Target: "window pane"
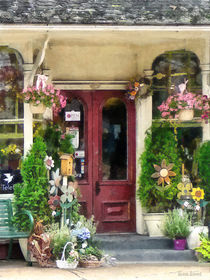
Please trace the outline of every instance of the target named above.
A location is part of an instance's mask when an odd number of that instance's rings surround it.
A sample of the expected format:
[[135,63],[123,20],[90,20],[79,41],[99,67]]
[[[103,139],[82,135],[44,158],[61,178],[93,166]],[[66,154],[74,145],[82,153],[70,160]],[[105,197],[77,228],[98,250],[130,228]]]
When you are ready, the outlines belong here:
[[103,126],[102,145],[102,171],[104,180],[123,180],[127,179],[127,114],[125,105],[120,99],[116,98],[110,98],[105,104],[103,108],[102,115]]

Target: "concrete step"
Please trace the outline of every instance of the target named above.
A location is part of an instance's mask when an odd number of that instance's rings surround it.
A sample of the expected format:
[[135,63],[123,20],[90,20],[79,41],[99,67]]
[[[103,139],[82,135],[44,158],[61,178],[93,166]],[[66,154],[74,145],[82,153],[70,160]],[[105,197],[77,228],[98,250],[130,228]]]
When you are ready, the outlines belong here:
[[197,260],[195,256],[194,251],[190,250],[186,250],[180,251],[173,249],[173,240],[163,237],[153,237],[153,238],[136,234],[111,234],[107,235],[103,234],[96,234],[95,239],[98,243],[99,247],[107,254],[112,257],[116,259],[117,262],[131,263],[152,262],[156,263],[161,262],[196,262]]
[[156,237],[150,238],[149,236],[145,236],[136,234],[130,234],[108,235],[104,235],[96,234],[95,239],[99,244],[101,248],[109,250],[110,249],[124,250],[125,249],[172,249],[173,247],[173,242],[171,239],[163,237]]
[[105,250],[105,253],[114,258],[116,258],[117,263],[118,262],[130,263],[149,262],[158,262],[156,263],[163,262],[196,262],[197,260],[193,251],[191,250],[187,250],[181,251],[170,249],[133,249],[131,250]]

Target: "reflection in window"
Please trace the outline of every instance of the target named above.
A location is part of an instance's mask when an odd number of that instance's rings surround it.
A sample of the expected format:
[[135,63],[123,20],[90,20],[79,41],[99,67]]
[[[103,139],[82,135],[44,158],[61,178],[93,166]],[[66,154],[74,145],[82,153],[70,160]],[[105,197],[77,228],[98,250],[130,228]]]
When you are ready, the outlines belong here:
[[65,125],[66,133],[69,133],[75,136],[72,140],[75,150],[75,170],[76,174],[75,177],[80,180],[86,178],[87,172],[87,170],[85,158],[85,151],[84,130],[84,111],[82,103],[77,99],[76,98],[69,100],[68,100],[67,104],[65,108]]
[[185,80],[188,80],[187,89],[195,93],[201,93],[201,88],[202,84],[201,79],[201,70],[199,66],[199,60],[195,54],[189,51],[181,50],[179,51],[175,51],[167,52],[157,57],[154,61],[152,67],[154,71],[153,77],[154,76],[152,85],[153,87],[153,118],[160,118],[160,113],[157,108],[163,101],[167,99],[168,95],[173,93],[176,89],[179,84],[184,83]]
[[104,180],[123,180],[127,179],[127,114],[125,105],[120,99],[116,98],[109,98],[103,107],[102,116],[103,133],[102,138],[102,176]]
[[[18,93],[22,91],[23,85],[23,69],[22,65],[23,61],[19,53],[16,51],[7,47],[0,47],[0,167],[1,171],[0,178],[0,192],[3,193],[13,192],[13,184],[18,182],[14,180],[16,180],[16,175],[19,174],[17,170],[19,167],[20,159],[23,153],[23,102],[18,97]],[[6,179],[11,178],[8,180]]]

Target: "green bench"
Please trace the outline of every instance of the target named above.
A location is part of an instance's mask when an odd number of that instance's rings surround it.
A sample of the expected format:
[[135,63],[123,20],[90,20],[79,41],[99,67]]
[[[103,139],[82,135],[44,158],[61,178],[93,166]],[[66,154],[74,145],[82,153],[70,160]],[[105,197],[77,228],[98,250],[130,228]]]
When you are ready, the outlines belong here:
[[12,204],[10,199],[0,199],[0,239],[8,239],[10,240],[9,245],[8,255],[8,259],[11,258],[12,250],[13,239],[26,238],[28,238],[31,234],[33,230],[34,223],[33,218],[30,211],[24,209],[14,215],[27,215],[25,216],[29,218],[30,226],[30,227],[29,231],[25,232],[20,231],[16,228],[14,227],[13,222],[13,215]]

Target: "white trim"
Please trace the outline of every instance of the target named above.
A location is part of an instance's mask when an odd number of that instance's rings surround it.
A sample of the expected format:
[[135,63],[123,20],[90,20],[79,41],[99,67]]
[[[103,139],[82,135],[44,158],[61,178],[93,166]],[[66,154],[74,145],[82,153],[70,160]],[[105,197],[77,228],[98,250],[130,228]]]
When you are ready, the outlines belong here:
[[0,30],[7,30],[11,31],[12,30],[45,31],[59,31],[57,32],[66,31],[71,31],[69,30],[76,31],[145,31],[143,30],[152,31],[206,31],[210,32],[210,24],[193,26],[187,25],[175,25],[177,26],[169,25],[152,25],[130,26],[124,26],[96,25],[70,25],[72,24],[66,25],[48,25],[44,24],[40,25],[33,24],[35,25],[25,24],[0,24]]
[[55,87],[64,90],[126,90],[128,82],[129,81],[58,81],[54,80],[53,83]]

